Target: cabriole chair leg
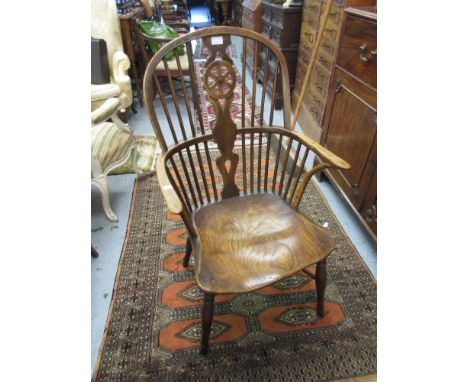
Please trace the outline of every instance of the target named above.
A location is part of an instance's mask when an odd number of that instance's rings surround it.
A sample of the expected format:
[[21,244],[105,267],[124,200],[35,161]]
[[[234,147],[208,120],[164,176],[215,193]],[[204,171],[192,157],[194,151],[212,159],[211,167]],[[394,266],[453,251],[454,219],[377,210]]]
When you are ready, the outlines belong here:
[[326,270],[326,259],[324,259],[316,264],[316,276],[315,276],[317,296],[317,313],[319,317],[324,317],[324,299],[326,287],[326,281],[327,277]]
[[110,193],[108,188],[107,177],[106,175],[102,175],[95,179],[94,180],[94,184],[97,186],[101,193],[102,203],[104,212],[107,218],[111,221],[119,221],[116,215],[113,211],[110,202]]
[[210,333],[213,320],[214,312],[214,294],[204,293],[204,301],[202,311],[202,328],[201,343],[200,354],[206,355],[208,351]]

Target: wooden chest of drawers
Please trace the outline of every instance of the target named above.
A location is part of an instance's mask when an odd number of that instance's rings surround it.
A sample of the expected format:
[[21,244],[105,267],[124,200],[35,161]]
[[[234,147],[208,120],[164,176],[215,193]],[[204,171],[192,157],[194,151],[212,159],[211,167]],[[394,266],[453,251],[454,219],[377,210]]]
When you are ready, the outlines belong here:
[[377,233],[377,81],[377,19],[376,12],[374,7],[345,8],[343,31],[337,60],[331,83],[324,120],[324,131],[321,141],[324,146],[350,163],[352,168],[346,171],[328,170],[325,173],[347,200],[371,235],[375,240]]
[[[262,34],[262,24],[263,6],[261,0],[244,0],[243,4],[242,23],[242,27]],[[247,65],[252,69],[254,65],[254,50],[253,41],[247,41],[246,50],[247,51],[246,60]],[[257,59],[260,59],[259,51]]]
[[[330,81],[338,51],[340,33],[343,17],[343,2],[335,0],[330,12],[319,49],[316,66],[311,76],[309,87],[308,97],[305,98],[299,119],[299,123],[306,134],[319,141],[322,131],[322,125]],[[302,86],[313,47],[316,42],[320,25],[320,17],[323,16],[326,4],[326,0],[304,0],[304,6],[300,38],[300,45],[297,68],[296,82],[293,97],[293,106],[295,106]]]
[[[302,13],[302,7],[287,8],[283,8],[281,4],[275,4],[263,1],[262,33],[279,47],[285,57],[288,68],[291,91],[293,90],[295,81],[298,52],[299,50],[300,30],[297,26],[301,25]],[[275,105],[276,109],[282,106],[282,89],[279,87]],[[259,79],[262,80],[263,70],[259,70]],[[261,56],[263,67],[265,64],[265,57]],[[272,89],[266,88],[271,96]],[[274,70],[273,66],[270,66],[271,71]]]

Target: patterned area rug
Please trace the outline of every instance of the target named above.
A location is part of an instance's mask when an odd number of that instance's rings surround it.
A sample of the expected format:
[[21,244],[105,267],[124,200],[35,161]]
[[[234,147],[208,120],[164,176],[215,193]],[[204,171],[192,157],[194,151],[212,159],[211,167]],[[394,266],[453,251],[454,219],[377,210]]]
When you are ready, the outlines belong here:
[[[204,45],[202,49],[202,41],[203,40],[199,39],[196,46],[193,54],[193,58],[197,60],[201,60],[200,59],[205,60],[208,58],[210,51],[209,53],[209,48],[205,46]],[[233,45],[228,46],[228,53],[231,58],[236,58],[237,56],[235,45],[231,44]]]
[[199,355],[200,323],[202,295],[194,280],[191,266],[185,270],[182,265],[186,233],[182,220],[168,212],[154,174],[136,178],[126,238],[119,265],[107,323],[93,380],[98,381],[187,381],[191,380],[232,381],[322,381],[366,375],[376,373],[376,283],[337,221],[316,185],[312,181],[307,189],[301,204],[301,211],[321,226],[327,222],[337,242],[336,250],[327,258],[328,278],[324,318],[318,318],[315,312],[316,294],[314,281],[301,272],[254,293],[218,296],[215,300],[215,314],[210,343],[210,351],[207,357]]
[[[137,170],[141,173],[149,172],[155,169],[154,163],[157,144],[157,140],[155,136],[135,136],[135,141],[133,150],[136,150],[136,164]],[[127,161],[117,168],[110,172],[110,175],[116,175],[123,174],[134,173],[133,163],[133,152]]]

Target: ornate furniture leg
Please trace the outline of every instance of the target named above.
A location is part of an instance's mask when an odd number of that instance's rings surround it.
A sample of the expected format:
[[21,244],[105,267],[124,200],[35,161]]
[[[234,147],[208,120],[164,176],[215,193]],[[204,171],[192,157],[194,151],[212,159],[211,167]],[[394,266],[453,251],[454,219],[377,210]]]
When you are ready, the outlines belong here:
[[192,250],[191,238],[192,237],[188,236],[186,242],[186,250],[185,255],[183,261],[183,267],[187,267],[189,263]]
[[326,286],[326,258],[316,264],[316,277],[317,303],[317,312],[318,316],[323,317],[324,315],[324,298]]
[[202,328],[201,345],[200,354],[206,355],[208,351],[209,339],[214,312],[214,294],[204,293],[204,301],[202,311]]
[[116,215],[113,211],[110,202],[110,195],[107,182],[107,179],[105,175],[103,175],[93,180],[95,181],[93,183],[97,186],[101,193],[102,203],[105,214],[110,221],[118,221],[118,219]]

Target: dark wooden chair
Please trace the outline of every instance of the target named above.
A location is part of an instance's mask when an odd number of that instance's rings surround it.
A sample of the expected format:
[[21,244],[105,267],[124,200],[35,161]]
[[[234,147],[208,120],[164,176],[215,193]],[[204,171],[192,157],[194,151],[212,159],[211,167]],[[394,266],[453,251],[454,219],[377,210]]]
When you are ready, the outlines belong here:
[[[151,42],[164,45],[175,39],[173,38],[163,38],[150,36],[140,30],[137,25],[134,27],[137,42],[142,55],[144,68],[146,68],[154,54],[149,44]],[[168,70],[166,72],[164,64],[162,61],[155,69],[155,73],[162,75],[169,75],[172,77],[176,77],[180,74],[179,71],[176,60],[180,60],[180,68],[183,75],[188,75],[188,58],[186,54],[183,54],[171,60],[166,60]],[[179,33],[185,33],[188,31],[184,30],[176,31]]]
[[[315,279],[317,288],[317,314],[322,317],[325,313],[324,296],[326,285],[326,259],[336,244],[331,234],[301,214],[298,208],[305,189],[313,174],[325,168],[349,169],[349,164],[307,137],[288,129],[290,114],[289,94],[284,94],[283,127],[272,126],[274,102],[270,102],[270,111],[265,105],[265,89],[268,85],[269,73],[274,80],[271,85],[275,90],[278,79],[282,81],[282,89],[289,89],[288,76],[285,59],[271,42],[257,33],[233,27],[216,27],[196,31],[168,43],[154,56],[148,66],[144,81],[145,100],[152,124],[165,154],[157,164],[158,178],[170,211],[181,215],[188,230],[188,235],[184,266],[188,265],[190,257],[194,255],[196,280],[203,293],[201,353],[206,355],[214,312],[214,297],[219,294],[240,293],[252,291],[269,285],[302,270]],[[242,110],[241,123],[237,124],[231,118],[231,108],[237,81],[241,78],[242,98],[245,98],[245,54],[241,60],[242,76],[235,72],[233,60],[227,56],[226,44],[214,44],[203,71],[202,82],[216,113],[216,122],[212,131],[196,131],[193,115],[197,113],[196,96],[191,104],[186,96],[182,101],[183,105],[175,105],[176,115],[166,115],[175,145],[169,148],[154,108],[153,90],[160,91],[160,86],[153,87],[151,82],[155,69],[168,53],[183,43],[191,53],[191,40],[222,36],[229,41],[234,35],[242,38],[244,51],[248,40],[252,41],[256,52],[259,48],[268,65],[263,66],[263,87],[260,105],[260,117],[256,119],[253,112],[247,120]],[[312,168],[308,166],[313,153],[320,156],[322,163]],[[256,59],[251,81],[254,90],[257,86],[256,75],[260,70]],[[169,109],[164,95],[161,91],[159,100],[164,110]],[[191,76],[196,80],[193,65],[189,60]],[[252,111],[256,108],[255,93],[253,89]],[[316,263],[316,273],[306,270]],[[188,129],[184,124],[185,119],[189,121]]]

